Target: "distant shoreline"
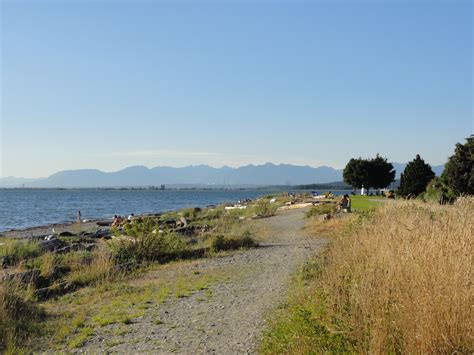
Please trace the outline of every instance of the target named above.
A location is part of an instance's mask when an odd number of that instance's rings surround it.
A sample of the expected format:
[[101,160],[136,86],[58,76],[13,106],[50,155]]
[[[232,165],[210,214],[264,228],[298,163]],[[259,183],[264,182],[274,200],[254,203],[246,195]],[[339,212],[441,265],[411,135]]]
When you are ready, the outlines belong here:
[[[289,188],[282,189],[264,187],[257,189],[244,188],[224,189],[211,189],[193,188],[171,189],[162,191],[156,190],[124,188],[96,189],[43,189],[0,189],[0,213],[6,217],[0,225],[0,234],[4,235],[24,237],[51,233],[51,229],[65,228],[74,224],[77,210],[81,210],[83,219],[93,222],[95,227],[95,221],[110,219],[115,214],[126,216],[131,213],[142,215],[164,213],[188,207],[203,207],[225,203],[234,203],[240,200],[249,198],[254,199],[267,195],[275,195],[287,192],[301,193],[312,191]],[[348,192],[348,190],[327,188],[317,191],[321,194],[331,191],[337,195]]]
[[285,185],[267,186],[227,187],[166,187],[164,190],[159,187],[147,187],[143,186],[131,187],[0,187],[0,190],[49,190],[53,191],[70,190],[81,190],[120,191],[248,191],[260,191],[275,190],[284,192],[287,191],[300,191],[323,190],[345,190],[350,191],[354,189],[343,185],[315,184],[309,185]]

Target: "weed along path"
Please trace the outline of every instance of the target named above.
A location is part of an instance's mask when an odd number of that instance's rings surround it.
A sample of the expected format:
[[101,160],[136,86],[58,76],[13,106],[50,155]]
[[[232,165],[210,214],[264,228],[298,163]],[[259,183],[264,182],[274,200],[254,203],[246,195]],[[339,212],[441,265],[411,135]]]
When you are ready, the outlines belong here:
[[[281,213],[273,217],[256,221],[254,226],[261,238],[261,248],[238,251],[224,256],[188,262],[182,262],[166,266],[150,272],[136,280],[129,281],[134,288],[145,288],[164,295],[161,305],[148,308],[137,317],[126,322],[110,324],[95,328],[94,333],[76,352],[100,352],[105,351],[125,353],[142,352],[165,353],[251,353],[255,352],[265,328],[265,314],[285,299],[287,289],[291,276],[303,263],[307,258],[323,249],[326,243],[325,239],[310,238],[301,230],[304,226],[304,210],[294,210]],[[163,288],[154,288],[150,286],[165,284],[167,279],[169,283],[164,293]]]

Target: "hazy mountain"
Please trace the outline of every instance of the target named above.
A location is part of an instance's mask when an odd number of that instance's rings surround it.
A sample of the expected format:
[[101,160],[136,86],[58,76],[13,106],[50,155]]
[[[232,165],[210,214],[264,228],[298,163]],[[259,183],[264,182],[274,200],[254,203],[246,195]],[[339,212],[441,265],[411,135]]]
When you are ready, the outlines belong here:
[[[226,167],[216,168],[205,165],[189,166],[180,168],[170,167],[161,167],[149,168],[142,166],[132,166],[116,172],[105,172],[94,169],[60,171],[47,178],[39,179],[29,179],[8,177],[0,179],[0,187],[18,187],[24,185],[28,187],[42,187],[46,188],[59,187],[63,188],[78,187],[104,187],[137,186],[182,185],[294,185],[342,181],[342,170],[340,170],[325,166],[315,168],[307,166],[298,166],[287,164],[276,165],[271,163],[261,165],[248,165],[237,168]],[[396,179],[398,179],[406,164],[392,163],[397,171]],[[443,166],[436,166],[432,168],[438,176],[442,172]]]
[[11,176],[8,177],[0,178],[0,187],[18,187],[23,185],[24,184],[28,186],[31,183],[39,180],[41,179],[27,178],[19,178]]

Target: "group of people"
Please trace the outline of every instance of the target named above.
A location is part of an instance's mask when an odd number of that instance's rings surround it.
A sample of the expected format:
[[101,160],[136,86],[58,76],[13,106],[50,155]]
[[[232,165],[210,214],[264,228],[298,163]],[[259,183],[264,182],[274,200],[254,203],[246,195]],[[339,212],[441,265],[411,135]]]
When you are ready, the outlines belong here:
[[[111,225],[112,227],[115,226],[119,226],[124,222],[124,218],[122,216],[118,215],[114,215],[113,221]],[[132,213],[128,216],[127,221],[130,222],[131,222],[134,217],[134,214]]]

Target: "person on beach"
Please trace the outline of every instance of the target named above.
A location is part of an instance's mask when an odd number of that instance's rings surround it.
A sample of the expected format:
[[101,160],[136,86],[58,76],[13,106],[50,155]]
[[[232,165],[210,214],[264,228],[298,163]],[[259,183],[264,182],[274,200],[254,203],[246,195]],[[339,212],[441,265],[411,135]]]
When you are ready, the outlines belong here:
[[350,211],[350,205],[351,201],[348,194],[345,194],[341,200],[339,202],[337,207],[338,211],[345,210],[348,212]]
[[121,226],[119,225],[123,222],[123,218],[122,217],[118,215],[114,215],[114,219],[112,225],[111,224],[112,228],[114,226]]
[[128,217],[128,221],[131,222],[134,217],[134,215],[132,212]]
[[80,224],[81,224],[81,214],[80,210],[77,210],[77,223]]

